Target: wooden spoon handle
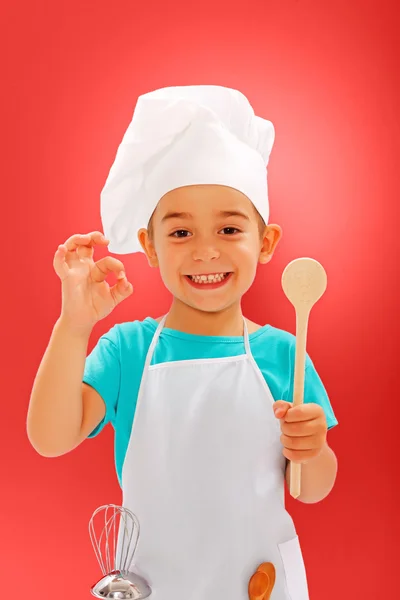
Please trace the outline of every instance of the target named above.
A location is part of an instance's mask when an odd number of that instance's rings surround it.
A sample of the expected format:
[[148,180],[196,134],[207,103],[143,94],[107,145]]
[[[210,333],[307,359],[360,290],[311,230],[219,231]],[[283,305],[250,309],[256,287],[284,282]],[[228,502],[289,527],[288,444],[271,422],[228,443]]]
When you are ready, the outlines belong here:
[[[293,404],[295,406],[303,403],[304,399],[305,368],[306,358],[306,352],[307,332],[310,309],[306,306],[296,309],[296,349],[295,358],[294,381]],[[300,496],[301,490],[301,464],[291,462],[290,467],[290,493],[292,497],[296,498]]]

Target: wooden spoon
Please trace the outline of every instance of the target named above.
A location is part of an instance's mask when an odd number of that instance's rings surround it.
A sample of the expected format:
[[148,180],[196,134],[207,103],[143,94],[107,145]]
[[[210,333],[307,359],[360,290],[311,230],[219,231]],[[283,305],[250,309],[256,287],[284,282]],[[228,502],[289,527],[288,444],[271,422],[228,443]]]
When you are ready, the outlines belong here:
[[248,591],[250,600],[269,600],[275,583],[276,574],[274,565],[271,563],[262,563],[258,568],[249,581]]
[[250,600],[265,600],[268,590],[270,586],[270,581],[269,577],[264,572],[257,572],[253,574],[249,582],[248,591]]
[[[299,258],[289,263],[282,274],[282,285],[284,292],[296,310],[296,341],[295,360],[293,406],[303,403],[304,397],[304,388],[307,332],[309,314],[314,304],[321,298],[327,287],[327,275],[321,264],[312,258]],[[301,464],[291,462],[290,469],[290,495],[296,499],[301,493]]]

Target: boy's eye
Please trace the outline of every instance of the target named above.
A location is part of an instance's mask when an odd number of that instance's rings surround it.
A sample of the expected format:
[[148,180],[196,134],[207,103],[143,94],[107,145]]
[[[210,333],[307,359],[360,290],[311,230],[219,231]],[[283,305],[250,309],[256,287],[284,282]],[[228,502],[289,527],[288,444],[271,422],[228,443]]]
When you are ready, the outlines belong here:
[[[183,230],[178,230],[169,235],[172,237],[179,238],[184,238],[188,237],[193,234],[186,230],[181,229]],[[221,232],[225,235],[233,235],[240,232],[241,231],[236,228],[232,227],[226,227],[221,230]]]
[[191,234],[186,230],[178,230],[174,232],[170,235],[173,237],[182,238],[187,237]]
[[239,230],[235,228],[231,227],[226,227],[221,230],[223,233],[224,231],[224,235],[231,235],[239,232]]

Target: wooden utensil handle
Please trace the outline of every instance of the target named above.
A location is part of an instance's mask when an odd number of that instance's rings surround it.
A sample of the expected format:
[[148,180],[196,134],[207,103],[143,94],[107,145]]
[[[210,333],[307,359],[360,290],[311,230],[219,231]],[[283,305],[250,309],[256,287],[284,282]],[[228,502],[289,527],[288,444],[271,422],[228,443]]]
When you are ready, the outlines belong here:
[[305,368],[306,362],[306,351],[307,335],[308,321],[310,312],[308,308],[296,311],[296,346],[295,357],[294,380],[293,403],[295,406],[299,404],[303,403],[304,395]]
[[294,498],[299,498],[301,491],[301,463],[293,463],[291,460],[290,467],[290,495]]
[[[295,359],[294,380],[293,405],[295,406],[303,403],[304,399],[305,368],[306,358],[306,352],[307,332],[310,309],[304,304],[304,308],[296,310],[296,346]],[[301,492],[301,464],[291,462],[290,469],[290,493],[292,497],[297,498]]]

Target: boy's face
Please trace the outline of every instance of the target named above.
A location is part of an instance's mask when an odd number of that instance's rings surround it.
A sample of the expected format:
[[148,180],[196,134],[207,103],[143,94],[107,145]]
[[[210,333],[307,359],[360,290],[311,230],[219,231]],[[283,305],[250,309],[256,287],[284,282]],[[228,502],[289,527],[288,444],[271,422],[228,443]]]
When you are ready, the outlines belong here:
[[228,187],[216,185],[194,185],[176,189],[166,194],[160,201],[152,217],[152,236],[144,229],[139,232],[139,238],[151,266],[159,267],[163,283],[175,298],[196,309],[209,312],[221,311],[238,302],[254,281],[258,262],[265,263],[269,261],[281,236],[281,228],[276,225],[270,225],[260,234],[259,217],[253,205],[248,198],[238,191]]

